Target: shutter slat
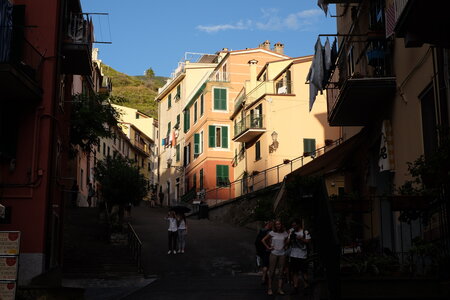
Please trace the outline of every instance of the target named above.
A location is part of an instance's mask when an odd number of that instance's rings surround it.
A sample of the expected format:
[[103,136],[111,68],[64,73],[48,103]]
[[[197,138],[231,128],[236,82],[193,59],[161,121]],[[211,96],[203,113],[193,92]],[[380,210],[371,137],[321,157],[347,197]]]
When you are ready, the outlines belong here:
[[222,126],[222,139],[221,144],[222,148],[228,148],[228,127],[226,126]]
[[215,126],[213,125],[209,125],[209,147],[213,147],[214,149],[215,145]]

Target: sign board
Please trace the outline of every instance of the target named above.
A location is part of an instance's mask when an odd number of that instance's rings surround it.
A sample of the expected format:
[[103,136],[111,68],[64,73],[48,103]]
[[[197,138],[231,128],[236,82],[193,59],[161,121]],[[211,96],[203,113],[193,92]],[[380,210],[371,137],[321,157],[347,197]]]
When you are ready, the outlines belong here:
[[14,282],[0,282],[0,300],[14,300],[15,298],[16,285],[18,285]]
[[0,234],[0,255],[17,255],[19,254],[20,242],[20,231],[1,231]]
[[14,281],[17,279],[18,267],[18,257],[16,256],[0,256],[0,280],[3,280]]

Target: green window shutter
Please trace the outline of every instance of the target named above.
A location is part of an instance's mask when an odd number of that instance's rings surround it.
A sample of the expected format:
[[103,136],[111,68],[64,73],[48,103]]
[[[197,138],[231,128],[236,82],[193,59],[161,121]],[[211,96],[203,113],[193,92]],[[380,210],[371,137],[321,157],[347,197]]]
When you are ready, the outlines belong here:
[[198,122],[197,121],[197,108],[198,106],[196,101],[194,104],[194,123]]
[[221,135],[222,140],[221,147],[224,148],[228,148],[228,127],[226,126],[222,126],[222,133],[221,131],[222,137]]
[[171,107],[171,104],[172,96],[173,95],[169,94],[168,99],[168,109],[172,108]]
[[209,127],[209,147],[213,147],[214,149],[215,145],[215,127],[216,126],[212,125],[207,126]]
[[179,129],[180,123],[180,114],[178,114],[176,120],[177,118],[177,124]]
[[200,115],[201,117],[204,113],[204,97],[203,93],[200,97]]
[[189,132],[190,124],[190,118],[189,109],[186,109],[184,112],[184,132],[185,134],[188,130]]
[[227,89],[221,89],[220,92],[221,96],[220,98],[221,104],[220,109],[223,110],[227,110]]
[[176,161],[179,162],[180,160],[180,145],[179,143],[176,147]]
[[216,165],[216,186],[221,186],[222,184],[222,165]]
[[200,153],[200,135],[199,133],[195,133],[194,136],[194,155],[199,155]]
[[304,147],[304,152],[308,155],[312,155],[314,151],[315,153],[316,147],[316,143],[315,139],[303,139]]
[[181,85],[179,85],[177,86],[177,90],[176,97],[179,99],[181,96]]
[[214,110],[220,110],[220,96],[221,92],[220,91],[222,90],[218,89],[214,89]]
[[216,185],[219,186],[224,186],[228,185],[229,181],[229,166],[227,165],[216,165]]
[[201,169],[200,172],[199,177],[200,175],[199,182],[199,188],[202,189],[203,189],[203,169]]
[[222,168],[222,172],[226,185],[228,185],[229,181],[229,167],[228,165],[224,165]]
[[171,128],[171,122],[168,122],[167,136],[171,135],[170,134]]

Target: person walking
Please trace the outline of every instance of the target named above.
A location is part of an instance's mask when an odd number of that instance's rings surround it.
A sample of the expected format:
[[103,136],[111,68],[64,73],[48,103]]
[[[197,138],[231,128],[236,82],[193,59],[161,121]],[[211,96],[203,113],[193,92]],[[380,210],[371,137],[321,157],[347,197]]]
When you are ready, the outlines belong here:
[[91,207],[92,205],[92,199],[95,195],[95,191],[92,185],[93,184],[89,182],[88,187],[88,192],[87,199],[88,207]]
[[262,242],[262,239],[272,230],[273,222],[271,221],[266,221],[263,228],[260,229],[256,238],[255,243],[256,252],[257,260],[258,267],[261,269],[262,275],[262,284],[264,284],[268,282],[268,277],[267,273],[269,265],[269,260],[270,252],[265,246]]
[[176,216],[174,211],[169,211],[168,216],[166,219],[169,223],[168,232],[168,247],[169,249],[168,254],[176,254],[177,244],[177,233],[178,229]]
[[278,284],[278,294],[283,295],[285,294],[282,288],[283,282],[283,278],[285,274],[284,270],[286,257],[286,247],[288,239],[288,234],[284,228],[282,222],[276,219],[273,230],[268,233],[262,240],[263,243],[266,248],[271,251],[269,258],[268,283],[268,288],[267,295],[273,295],[272,284],[273,279],[275,274],[277,274]]
[[289,271],[291,276],[294,289],[294,294],[298,293],[300,275],[305,289],[308,285],[308,277],[307,247],[311,240],[310,234],[307,230],[303,229],[302,222],[299,220],[295,220],[293,223],[293,229],[289,236],[289,244],[291,249],[290,253],[289,262]]
[[178,253],[184,253],[185,251],[186,242],[187,230],[187,225],[186,218],[184,213],[181,212],[177,214],[177,222],[178,228],[177,232],[178,238]]

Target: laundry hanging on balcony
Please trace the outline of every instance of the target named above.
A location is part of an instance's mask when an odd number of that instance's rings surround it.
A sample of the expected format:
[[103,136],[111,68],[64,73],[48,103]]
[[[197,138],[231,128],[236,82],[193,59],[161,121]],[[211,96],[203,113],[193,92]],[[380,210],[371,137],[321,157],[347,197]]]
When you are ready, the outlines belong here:
[[318,0],[317,3],[318,6],[324,11],[325,15],[327,15],[328,9],[328,4],[324,2],[326,1],[324,0]]
[[391,124],[389,120],[383,120],[381,134],[381,139],[378,165],[379,165],[380,172],[387,171],[394,171],[395,167],[394,155],[393,148],[393,142],[392,129]]
[[315,52],[313,60],[306,80],[309,82],[310,88],[309,107],[309,111],[311,111],[316,97],[319,91],[323,92],[323,84],[322,86],[324,75],[324,57],[323,48],[321,43],[320,38],[318,38],[315,47]]
[[0,47],[0,62],[5,62],[9,60],[11,42],[12,34],[12,25],[13,27],[12,18],[12,11],[13,5],[7,0],[0,0],[0,42],[1,40]]

